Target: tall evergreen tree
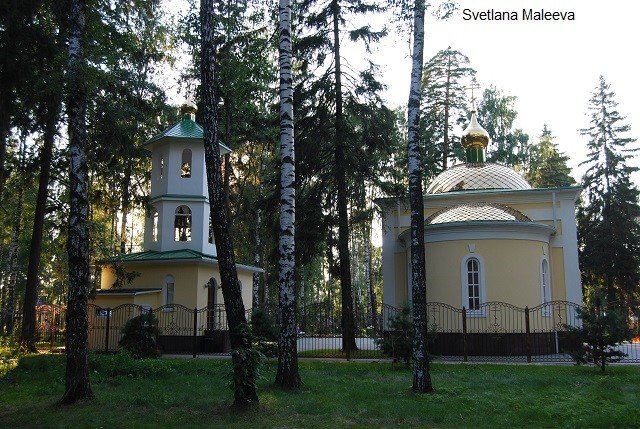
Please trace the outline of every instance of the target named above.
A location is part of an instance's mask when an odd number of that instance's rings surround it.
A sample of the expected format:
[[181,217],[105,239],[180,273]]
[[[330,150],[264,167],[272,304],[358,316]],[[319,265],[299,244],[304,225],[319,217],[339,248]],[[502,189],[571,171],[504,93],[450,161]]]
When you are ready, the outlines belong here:
[[256,386],[257,366],[256,351],[252,349],[251,337],[245,314],[234,256],[232,239],[230,234],[228,212],[225,205],[224,192],[222,183],[220,154],[218,142],[218,131],[216,113],[215,61],[214,38],[216,8],[214,0],[202,0],[201,5],[200,21],[201,29],[201,98],[204,135],[205,159],[209,198],[211,206],[211,222],[214,233],[221,279],[221,285],[229,328],[232,354],[234,389],[234,406],[245,407],[258,404],[258,399]]
[[450,47],[440,51],[426,62],[424,73],[422,111],[422,139],[430,144],[425,146],[426,150],[423,161],[425,180],[448,168],[450,159],[454,157],[454,153],[459,136],[453,134],[455,125],[465,118],[466,114],[467,100],[465,88],[475,73],[474,69],[470,67],[468,57],[458,51]]
[[70,164],[69,173],[69,190],[70,200],[67,250],[69,261],[69,280],[66,319],[66,382],[65,391],[60,401],[63,404],[70,404],[80,400],[88,400],[94,398],[89,379],[88,356],[88,312],[87,305],[89,290],[89,238],[87,221],[89,216],[86,146],[87,131],[86,126],[87,93],[86,86],[86,62],[84,54],[84,45],[87,5],[85,0],[71,0],[69,14],[69,35],[68,42],[69,56],[67,76],[67,97],[66,104],[68,119]]
[[627,164],[637,149],[630,146],[636,139],[629,137],[630,127],[618,111],[614,93],[602,75],[589,103],[590,126],[581,130],[581,134],[589,138],[587,160],[581,164],[588,167],[582,181],[585,190],[583,203],[578,208],[578,228],[581,269],[585,286],[596,289],[602,288],[607,296],[607,301],[628,308],[636,306],[639,298],[640,270],[640,208],[638,204],[640,193],[631,180],[631,173],[639,169]]
[[301,382],[298,371],[297,348],[297,335],[295,287],[295,169],[292,57],[291,21],[291,0],[279,0],[279,51],[280,73],[280,126],[281,192],[279,252],[279,304],[281,315],[279,341],[278,368],[276,376],[276,385],[289,389],[298,388]]
[[529,155],[529,137],[520,129],[513,129],[513,123],[517,115],[515,104],[517,97],[505,94],[495,87],[492,86],[484,90],[482,98],[478,107],[478,115],[491,138],[487,159],[490,162],[495,162],[514,167],[519,166],[524,169]]
[[529,163],[527,170],[526,178],[533,187],[537,188],[570,186],[575,184],[575,180],[570,176],[571,170],[567,164],[569,157],[560,152],[557,145],[554,141],[550,130],[545,123],[542,131],[539,142],[531,147]]

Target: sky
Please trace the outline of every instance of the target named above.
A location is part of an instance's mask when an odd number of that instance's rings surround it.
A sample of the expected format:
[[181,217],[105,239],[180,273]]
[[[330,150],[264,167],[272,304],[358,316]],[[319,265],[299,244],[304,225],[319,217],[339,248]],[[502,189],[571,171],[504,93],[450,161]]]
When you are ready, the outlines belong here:
[[[587,139],[577,130],[588,126],[589,120],[586,114],[588,101],[602,73],[617,95],[618,109],[631,125],[631,136],[640,138],[640,63],[637,42],[640,38],[640,2],[629,0],[459,0],[457,12],[445,22],[428,16],[426,26],[425,60],[449,46],[467,55],[471,64],[477,71],[478,82],[483,88],[491,84],[518,98],[516,104],[518,115],[515,125],[536,139],[545,123],[549,125],[561,150],[569,155],[575,178],[579,179],[585,169],[577,165],[585,159]],[[410,47],[407,39],[392,34],[381,44],[375,57],[382,69],[383,81],[388,85],[384,98],[393,106],[403,106],[407,103],[410,74]],[[462,11],[467,8],[477,12],[491,9],[502,11],[517,11],[521,17],[523,8],[544,9],[550,11],[574,11],[576,21],[464,21]],[[635,175],[636,184],[640,184],[640,175]],[[640,165],[635,159],[633,165]]]
[[[570,157],[569,165],[573,170],[573,175],[578,181],[586,168],[578,166],[586,157],[586,137],[580,135],[579,129],[589,126],[587,111],[588,101],[597,84],[600,75],[604,75],[616,95],[619,111],[631,126],[631,137],[640,137],[640,60],[636,43],[640,38],[640,1],[629,0],[458,0],[457,12],[447,20],[439,20],[427,13],[425,49],[425,61],[437,52],[450,46],[468,56],[482,90],[491,84],[517,98],[516,107],[518,114],[514,126],[523,129],[535,143],[545,123],[549,126],[561,151]],[[387,23],[390,31],[369,57],[380,66],[380,77],[387,87],[382,97],[390,107],[403,107],[407,104],[411,62],[409,37],[396,34],[388,14],[366,19],[375,28]],[[465,21],[462,14],[466,8],[478,13],[491,9],[498,11],[516,11],[521,19],[523,9],[575,12],[575,21]],[[350,47],[344,35],[343,61],[354,65],[363,64],[363,50]],[[184,10],[185,0],[165,0],[174,14]],[[177,104],[184,102],[184,96],[170,89],[171,101]],[[633,176],[636,184],[640,186],[640,172]],[[640,155],[630,163],[640,167]]]

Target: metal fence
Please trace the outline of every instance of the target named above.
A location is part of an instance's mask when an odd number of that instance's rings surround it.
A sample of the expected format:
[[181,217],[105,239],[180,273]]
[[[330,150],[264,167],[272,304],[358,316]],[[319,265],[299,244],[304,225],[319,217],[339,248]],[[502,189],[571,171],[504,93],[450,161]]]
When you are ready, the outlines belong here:
[[[556,301],[530,308],[521,308],[502,302],[488,302],[473,310],[458,308],[442,303],[427,303],[427,311],[430,334],[430,353],[437,359],[455,361],[572,362],[569,352],[581,346],[575,335],[566,326],[581,326],[578,314],[579,305],[564,301]],[[90,304],[88,310],[89,348],[94,351],[111,352],[118,350],[123,328],[128,320],[145,312],[152,312],[158,320],[160,347],[164,353],[187,353],[195,355],[205,353],[225,353],[229,351],[229,339],[227,321],[224,305],[192,309],[176,304],[163,306],[156,309],[127,304],[112,308],[103,308]],[[344,350],[342,338],[342,315],[339,307],[325,302],[303,306],[298,313],[298,353],[304,357],[382,358],[379,341],[387,335],[397,335],[395,322],[403,310],[386,305],[374,316],[367,312],[356,310],[354,314],[355,349]],[[53,348],[64,343],[64,308],[55,306],[39,306],[37,312],[40,346]],[[640,344],[629,341],[618,344],[617,348],[628,355],[621,362],[640,363]],[[279,322],[277,306],[260,308],[276,327]],[[251,320],[252,311],[247,309],[247,319]]]

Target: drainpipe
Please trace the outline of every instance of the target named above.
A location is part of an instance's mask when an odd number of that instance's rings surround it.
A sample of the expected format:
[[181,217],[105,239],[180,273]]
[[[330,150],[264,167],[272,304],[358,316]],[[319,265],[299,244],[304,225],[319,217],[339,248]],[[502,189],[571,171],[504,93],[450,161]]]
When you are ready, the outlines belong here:
[[557,222],[556,203],[556,192],[554,191],[552,192],[553,212],[553,224],[554,230],[555,230],[553,234],[557,234]]

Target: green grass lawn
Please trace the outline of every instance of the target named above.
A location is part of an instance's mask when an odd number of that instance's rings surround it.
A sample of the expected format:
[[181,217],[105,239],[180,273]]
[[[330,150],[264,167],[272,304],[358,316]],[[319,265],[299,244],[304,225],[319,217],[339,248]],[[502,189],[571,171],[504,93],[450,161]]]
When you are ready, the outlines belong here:
[[227,381],[231,366],[229,360],[181,359],[165,359],[133,362],[120,355],[91,357],[92,385],[96,398],[92,403],[60,408],[55,405],[63,390],[64,356],[41,355],[23,357],[18,366],[0,376],[0,427],[172,427],[199,426],[244,428],[257,427],[309,427],[314,428],[367,427],[634,427],[640,425],[640,367],[612,367],[603,375],[593,368],[577,367],[441,364],[433,365],[434,395],[417,395],[410,392],[411,372],[405,368],[392,368],[389,363],[369,363],[300,361],[301,374],[305,383],[302,391],[291,393],[271,388],[276,362],[266,364],[260,384],[260,406],[256,410],[240,413],[228,409],[231,396]]

